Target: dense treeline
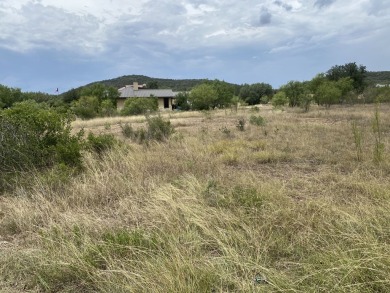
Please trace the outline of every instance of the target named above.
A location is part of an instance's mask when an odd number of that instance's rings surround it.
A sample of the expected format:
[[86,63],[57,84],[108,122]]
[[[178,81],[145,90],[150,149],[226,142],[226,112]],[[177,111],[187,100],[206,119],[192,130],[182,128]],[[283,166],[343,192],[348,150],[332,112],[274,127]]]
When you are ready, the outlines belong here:
[[369,85],[384,84],[390,84],[390,71],[380,71],[376,72],[367,72],[366,79],[367,84]]
[[[54,108],[63,113],[71,113],[80,118],[85,119],[106,116],[141,114],[145,112],[156,111],[156,103],[145,103],[139,110],[128,109],[118,112],[116,108],[116,99],[118,95],[118,88],[137,82],[145,85],[151,89],[170,88],[181,93],[177,95],[176,104],[178,110],[201,110],[242,105],[252,105],[271,102],[275,107],[286,105],[293,107],[301,107],[308,112],[312,103],[327,106],[340,103],[368,103],[378,101],[390,101],[389,87],[375,88],[376,83],[390,84],[390,72],[367,72],[365,66],[354,63],[347,63],[333,66],[327,72],[318,74],[309,81],[291,81],[277,89],[266,83],[243,84],[239,85],[218,80],[196,79],[187,79],[181,80],[154,78],[141,75],[129,75],[94,83],[65,92],[60,95],[53,95],[37,92],[23,92],[19,89],[0,85],[0,109],[10,108],[15,103],[32,100]],[[128,103],[127,107],[133,107]]]
[[9,108],[15,103],[24,101],[29,100],[33,100],[39,103],[45,103],[51,106],[58,107],[63,105],[63,100],[60,96],[47,94],[48,93],[36,92],[23,92],[18,88],[14,88],[8,87],[4,85],[0,85],[0,109]]
[[[156,88],[156,83],[158,86],[158,88],[165,89],[171,89],[174,91],[188,91],[195,86],[207,81],[207,79],[172,79],[154,78],[142,75],[127,75],[116,78],[102,81],[97,82],[104,85],[110,87],[120,88],[126,85],[133,84],[133,82],[137,82],[140,84],[145,84],[149,85],[149,88]],[[96,83],[91,83],[93,84],[86,85],[87,87]]]

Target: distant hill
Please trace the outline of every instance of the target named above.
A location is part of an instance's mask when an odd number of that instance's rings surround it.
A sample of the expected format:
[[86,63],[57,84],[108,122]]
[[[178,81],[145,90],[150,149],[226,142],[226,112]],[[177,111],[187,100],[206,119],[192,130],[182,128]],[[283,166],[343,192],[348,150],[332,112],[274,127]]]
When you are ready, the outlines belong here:
[[174,91],[185,91],[189,90],[195,86],[204,82],[208,79],[172,79],[154,78],[142,75],[127,75],[112,79],[95,82],[85,86],[88,86],[96,83],[100,83],[106,86],[112,86],[116,88],[120,88],[126,85],[130,85],[134,82],[138,82],[140,84],[146,84],[153,81],[158,83],[158,87],[162,89],[167,88],[171,89]]
[[384,84],[390,84],[390,71],[379,71],[375,72],[367,72],[367,76],[366,80],[369,85]]
[[[111,79],[94,82],[81,87],[75,90],[95,84],[99,83],[107,86],[111,86],[116,88],[120,88],[126,85],[130,85],[134,82],[138,82],[140,84],[146,84],[150,82],[157,82],[159,88],[164,89],[168,88],[174,91],[190,91],[194,86],[203,83],[209,80],[207,79],[173,79],[155,78],[142,75],[127,75]],[[369,85],[384,84],[390,84],[390,71],[380,71],[376,72],[367,72],[367,78],[366,80]],[[237,84],[233,84],[236,89],[237,96],[242,85]]]

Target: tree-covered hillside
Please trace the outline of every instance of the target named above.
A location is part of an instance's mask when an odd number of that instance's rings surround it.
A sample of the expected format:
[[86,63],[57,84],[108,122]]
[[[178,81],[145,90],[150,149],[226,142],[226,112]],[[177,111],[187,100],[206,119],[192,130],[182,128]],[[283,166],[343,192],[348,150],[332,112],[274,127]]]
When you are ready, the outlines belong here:
[[[126,75],[117,78],[106,80],[101,81],[92,83],[92,84],[96,83],[100,83],[106,86],[110,86],[118,88],[122,87],[126,85],[130,85],[134,82],[138,82],[140,84],[146,84],[154,82],[157,82],[158,88],[169,88],[175,91],[185,91],[189,90],[195,86],[204,82],[208,79],[172,79],[154,78],[142,75]],[[92,85],[90,84],[85,86]]]
[[384,84],[390,84],[390,71],[379,71],[375,72],[367,72],[366,77],[366,81],[369,85]]

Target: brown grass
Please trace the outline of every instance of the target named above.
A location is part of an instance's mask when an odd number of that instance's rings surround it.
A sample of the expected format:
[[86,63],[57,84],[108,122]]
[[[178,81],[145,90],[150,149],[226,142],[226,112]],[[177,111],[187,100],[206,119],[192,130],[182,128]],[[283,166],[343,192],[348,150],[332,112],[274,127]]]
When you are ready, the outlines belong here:
[[[375,109],[371,104],[351,107],[313,108],[308,114],[296,110],[274,111],[268,107],[261,107],[258,113],[249,108],[232,111],[165,113],[177,130],[169,142],[138,145],[123,137],[118,122],[143,123],[143,117],[98,119],[90,121],[76,121],[74,127],[99,132],[111,132],[125,142],[100,157],[85,153],[85,172],[71,179],[55,173],[33,175],[29,186],[18,186],[14,192],[0,196],[0,284],[5,292],[340,292],[390,292],[390,159],[389,155],[390,105],[380,106],[381,130],[385,149],[382,161],[378,164],[373,161],[374,137],[371,124]],[[353,120],[362,132],[362,159],[357,161],[352,129]],[[250,125],[250,115],[261,115],[267,121],[264,126]],[[245,131],[239,131],[236,127],[239,118],[245,118]]]

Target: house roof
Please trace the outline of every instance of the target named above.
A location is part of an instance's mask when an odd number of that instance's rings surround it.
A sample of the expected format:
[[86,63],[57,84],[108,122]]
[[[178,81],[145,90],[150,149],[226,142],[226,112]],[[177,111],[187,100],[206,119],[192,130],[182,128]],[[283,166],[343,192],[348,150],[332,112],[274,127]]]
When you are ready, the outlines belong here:
[[123,88],[121,88],[118,90],[120,94],[119,98],[139,97],[150,97],[151,95],[157,97],[173,97],[177,94],[172,91],[172,89],[142,89],[134,90],[131,86],[127,86]]

